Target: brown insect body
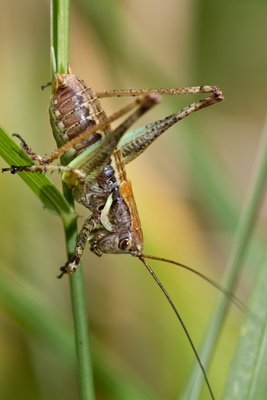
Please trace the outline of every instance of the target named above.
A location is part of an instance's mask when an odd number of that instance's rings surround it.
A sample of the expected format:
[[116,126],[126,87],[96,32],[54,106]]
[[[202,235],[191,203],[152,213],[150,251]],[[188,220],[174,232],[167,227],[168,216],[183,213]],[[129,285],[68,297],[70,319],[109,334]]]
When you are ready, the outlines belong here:
[[[127,177],[122,155],[120,148],[116,147],[112,153],[109,161],[97,178],[88,182],[79,182],[74,186],[73,191],[75,200],[83,205],[91,211],[91,221],[93,225],[90,238],[91,249],[97,254],[108,253],[130,253],[141,256],[143,247],[143,235],[131,184]],[[50,114],[55,138],[59,145],[63,144],[94,127],[107,119],[106,115],[100,103],[93,90],[74,74],[70,70],[68,74],[56,74],[54,82],[54,93],[50,105]],[[74,146],[68,153],[68,159],[74,159],[84,150],[112,132],[111,125],[107,124],[103,129],[98,130]]]
[[[54,94],[51,99],[49,109],[51,122],[55,138],[59,146],[76,137],[81,133],[91,128],[100,122],[104,121],[107,117],[100,103],[93,90],[82,80],[73,73],[63,74],[56,73],[55,79],[53,84],[54,90]],[[75,151],[72,155],[72,159],[77,156],[78,152],[86,148],[93,143],[112,130],[108,125],[101,130],[89,136],[83,141],[74,146]]]

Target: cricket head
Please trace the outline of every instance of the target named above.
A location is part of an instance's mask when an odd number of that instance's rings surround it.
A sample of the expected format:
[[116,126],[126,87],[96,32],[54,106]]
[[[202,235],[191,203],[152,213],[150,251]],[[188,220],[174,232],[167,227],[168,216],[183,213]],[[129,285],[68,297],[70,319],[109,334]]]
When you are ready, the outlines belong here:
[[91,246],[91,250],[96,254],[100,256],[104,253],[111,254],[129,254],[135,256],[141,256],[143,249],[143,234],[141,228],[132,231],[124,232],[114,232],[99,236],[94,238],[90,240]]

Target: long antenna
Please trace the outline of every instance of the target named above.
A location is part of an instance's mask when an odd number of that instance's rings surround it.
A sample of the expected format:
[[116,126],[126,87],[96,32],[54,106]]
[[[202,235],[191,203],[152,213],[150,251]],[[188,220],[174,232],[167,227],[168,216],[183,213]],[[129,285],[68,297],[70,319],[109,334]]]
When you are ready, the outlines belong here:
[[199,271],[187,265],[169,259],[148,255],[142,254],[142,257],[154,260],[156,260],[168,263],[173,264],[189,271],[200,277],[216,288],[224,294],[240,311],[244,313],[248,311],[246,305],[231,292],[226,289],[223,287],[217,282],[209,278],[205,275],[203,274]]
[[197,351],[195,347],[187,329],[178,311],[167,292],[156,275],[147,263],[143,257],[147,257],[143,255],[142,255],[138,257],[143,263],[149,272],[160,288],[161,289],[172,308],[176,315],[185,333],[193,351],[195,355],[199,365],[201,369],[206,383],[212,400],[215,400],[215,398],[209,382],[203,365],[200,359]]

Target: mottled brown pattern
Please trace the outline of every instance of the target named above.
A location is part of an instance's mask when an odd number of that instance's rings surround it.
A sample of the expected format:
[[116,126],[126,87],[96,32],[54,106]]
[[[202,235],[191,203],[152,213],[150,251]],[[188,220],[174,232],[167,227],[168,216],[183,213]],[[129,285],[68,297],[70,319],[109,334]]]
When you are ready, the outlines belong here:
[[115,178],[119,186],[122,182],[123,182],[127,180],[125,166],[122,155],[121,150],[118,148],[116,148],[112,154],[111,158],[113,167],[115,172]]
[[[105,242],[105,249],[111,251],[110,245],[114,247],[113,251],[122,251],[119,249],[115,250],[115,246],[117,247],[122,234],[129,233],[133,241],[133,245],[137,240],[139,248],[142,246],[143,236],[141,229],[140,222],[130,183],[127,178],[121,150],[117,147],[111,154],[110,161],[104,168],[97,178],[86,184],[79,184],[74,189],[74,195],[76,200],[88,208],[92,213],[90,218],[94,221],[96,232],[92,241],[92,247],[97,251],[100,238],[102,242],[102,250]],[[54,134],[59,137],[62,144],[77,136],[81,133],[87,131],[107,118],[103,109],[93,90],[74,74],[70,72],[67,74],[56,74],[54,84],[55,93],[51,100],[50,112],[54,125]],[[109,124],[106,127],[92,134],[72,147],[74,148],[73,159],[79,153],[98,140],[103,136],[111,132],[111,128]],[[105,210],[105,222],[109,228],[109,232],[104,235],[105,228],[102,226],[100,218],[108,198],[112,193],[112,201],[108,210]],[[103,234],[106,238],[103,242]]]
[[143,234],[141,228],[141,224],[138,213],[133,193],[132,188],[131,182],[128,180],[122,183],[119,188],[119,193],[120,195],[123,199],[126,204],[131,216],[131,226],[129,230],[131,232],[135,233],[135,234],[138,238],[138,239],[142,244],[143,240]]
[[[58,138],[62,144],[75,137],[81,133],[90,129],[100,122],[104,121],[106,119],[106,115],[102,107],[93,90],[85,84],[85,82],[71,72],[70,74],[56,74],[54,85],[55,92],[50,104],[50,114],[55,126],[54,133]],[[79,152],[97,141],[104,135],[111,131],[109,124],[101,130],[93,134],[80,143],[75,145],[74,149]]]

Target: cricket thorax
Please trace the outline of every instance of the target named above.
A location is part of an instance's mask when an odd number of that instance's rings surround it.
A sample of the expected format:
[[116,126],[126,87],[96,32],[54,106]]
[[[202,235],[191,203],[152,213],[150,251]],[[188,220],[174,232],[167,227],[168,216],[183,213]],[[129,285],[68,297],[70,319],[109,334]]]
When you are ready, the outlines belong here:
[[99,256],[103,253],[129,253],[133,255],[138,255],[142,253],[143,243],[143,235],[140,222],[132,192],[131,182],[127,180],[119,183],[116,181],[115,172],[110,162],[104,169],[97,179],[84,185],[78,185],[74,190],[74,195],[76,200],[88,208],[92,214],[91,218],[94,222],[94,227],[89,241],[92,249]]

